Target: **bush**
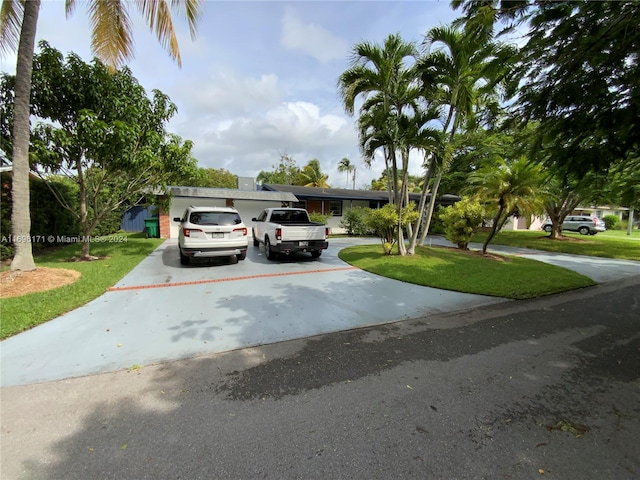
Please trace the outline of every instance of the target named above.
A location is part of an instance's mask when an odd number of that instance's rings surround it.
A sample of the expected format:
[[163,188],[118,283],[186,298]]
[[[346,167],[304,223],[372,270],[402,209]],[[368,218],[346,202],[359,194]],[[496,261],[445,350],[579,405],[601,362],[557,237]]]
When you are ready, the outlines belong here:
[[615,215],[605,215],[603,219],[604,222],[607,230],[613,230],[619,222],[621,220]]
[[[398,217],[397,210],[397,206],[393,204],[385,204],[382,208],[370,210],[366,218],[366,226],[379,237],[383,246],[384,253],[390,255],[397,240]],[[403,209],[401,223],[403,227],[416,221],[419,215],[415,210],[415,203],[411,203]]]
[[366,221],[367,216],[370,213],[371,209],[362,207],[355,207],[344,212],[343,218],[340,222],[340,226],[346,230],[348,235],[355,236],[364,236],[374,234],[367,226]]
[[332,215],[331,213],[329,214],[322,214],[318,212],[309,212],[310,221],[320,223],[326,225],[328,220]]
[[448,240],[457,245],[459,249],[467,250],[471,238],[481,225],[485,215],[484,207],[476,200],[465,196],[461,200],[450,206],[443,209],[439,216],[443,222],[445,231],[445,236]]

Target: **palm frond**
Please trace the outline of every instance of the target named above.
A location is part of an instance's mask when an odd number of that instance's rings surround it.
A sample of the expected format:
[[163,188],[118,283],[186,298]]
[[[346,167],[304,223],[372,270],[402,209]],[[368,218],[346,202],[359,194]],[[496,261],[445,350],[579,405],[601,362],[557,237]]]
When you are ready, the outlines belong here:
[[24,12],[24,6],[21,1],[13,0],[3,0],[0,10],[0,53],[4,56],[17,51],[19,42],[23,16]]

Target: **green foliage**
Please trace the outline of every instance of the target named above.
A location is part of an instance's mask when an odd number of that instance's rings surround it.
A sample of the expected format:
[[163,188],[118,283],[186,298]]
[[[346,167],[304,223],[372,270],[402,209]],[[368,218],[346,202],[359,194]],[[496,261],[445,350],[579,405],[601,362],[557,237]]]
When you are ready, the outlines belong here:
[[340,222],[340,226],[346,230],[348,235],[355,236],[365,236],[373,234],[367,226],[367,217],[372,209],[361,207],[355,207],[344,211],[342,220]]
[[194,177],[185,180],[185,184],[196,187],[213,188],[225,188],[234,189],[238,187],[238,176],[224,169],[204,168],[198,168],[197,173]]
[[[166,131],[166,125],[176,111],[176,107],[165,94],[155,89],[151,99],[126,67],[114,73],[96,59],[88,65],[73,52],[66,57],[45,42],[40,42],[40,53],[34,55],[32,102],[32,115],[45,120],[36,124],[32,132],[31,158],[45,171],[62,174],[77,183],[79,201],[74,205],[60,201],[63,208],[74,210],[81,227],[81,234],[87,238],[99,228],[101,233],[111,232],[119,226],[119,215],[128,205],[133,205],[146,198],[148,192],[196,175],[196,161],[191,156],[192,143]],[[90,243],[83,243],[83,256],[88,256]],[[9,87],[12,82],[3,82],[2,87]],[[2,97],[9,97],[9,93],[3,92]]]
[[332,215],[331,213],[327,214],[323,214],[319,212],[309,212],[310,221],[320,223],[326,225],[328,220]]
[[306,187],[331,188],[331,186],[327,183],[328,175],[322,172],[321,168],[320,161],[316,159],[311,159],[303,168],[301,172],[300,179],[301,184]]
[[[53,176],[43,180],[35,178],[30,178],[30,206],[32,245],[34,252],[56,245],[57,241],[51,241],[50,236],[57,240],[57,236],[75,236],[79,234],[80,227],[76,217],[71,211],[60,207],[57,198],[69,204],[77,206],[78,202],[77,195],[78,191],[77,185],[65,178]],[[5,240],[0,245],[0,258],[4,259],[13,256],[14,250],[12,243],[8,241],[11,233],[11,211],[12,207],[11,194],[11,174],[7,173],[0,174],[1,184],[0,219],[1,224],[0,231]]]
[[[366,217],[366,226],[380,238],[384,253],[391,256],[393,248],[396,243],[398,235],[398,224],[399,222],[397,210],[397,206],[392,204],[386,204],[378,209],[371,209],[369,213]],[[402,217],[400,223],[403,228],[416,221],[419,214],[415,209],[415,203],[412,202],[402,210]]]
[[265,184],[299,185],[300,185],[301,170],[296,161],[290,156],[282,153],[279,163],[272,166],[273,170],[271,172],[265,171],[260,171],[256,179],[258,183]]
[[613,230],[620,221],[619,217],[615,215],[607,215],[602,219],[604,222],[607,230]]
[[478,200],[467,197],[463,197],[461,200],[452,205],[441,210],[440,217],[444,225],[445,237],[450,241],[456,244],[460,249],[467,250],[470,241],[474,233],[480,226],[485,216],[485,212],[483,207]]

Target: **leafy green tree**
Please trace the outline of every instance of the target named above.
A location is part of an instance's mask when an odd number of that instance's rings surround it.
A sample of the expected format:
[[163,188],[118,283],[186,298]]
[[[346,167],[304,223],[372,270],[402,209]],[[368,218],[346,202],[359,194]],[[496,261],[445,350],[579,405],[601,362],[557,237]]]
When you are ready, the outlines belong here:
[[528,30],[525,36],[527,42],[521,47],[519,67],[513,72],[522,82],[513,110],[523,122],[535,122],[535,139],[531,147],[536,151],[544,150],[549,153],[544,161],[548,165],[555,164],[579,177],[592,172],[603,172],[619,162],[632,162],[637,156],[640,133],[637,122],[640,105],[640,70],[638,66],[638,46],[640,42],[640,1],[597,2],[584,0],[568,2],[521,0],[517,1],[491,0],[480,2],[473,0],[452,0],[452,6],[465,12],[465,28],[479,32],[492,32],[498,23],[506,25],[505,32],[524,25]]
[[211,168],[198,168],[197,174],[193,179],[189,180],[191,186],[209,188],[226,188],[233,189],[238,187],[238,177],[230,172],[223,168],[219,169]]
[[445,237],[450,241],[456,244],[459,249],[467,250],[472,237],[476,231],[480,228],[485,217],[485,211],[483,205],[476,199],[468,197],[463,197],[458,202],[448,207],[442,208],[439,215],[444,225]]
[[[29,239],[31,234],[29,196],[30,101],[32,66],[38,17],[41,1],[37,0],[24,1],[16,0],[3,0],[0,12],[0,48],[3,52],[17,51],[14,109],[12,121],[12,163],[13,167],[12,200],[14,204],[12,210],[12,234]],[[92,0],[87,3],[92,25],[92,51],[114,69],[133,56],[132,24],[124,2]],[[125,2],[136,6],[162,45],[167,48],[171,57],[181,64],[179,49],[167,0],[154,0],[145,2]],[[22,242],[17,246],[11,266],[12,270],[35,270],[31,242]],[[202,0],[184,0],[183,3],[191,34],[194,39]],[[76,0],[67,0],[65,7],[68,16],[74,12]]]
[[257,177],[257,182],[263,184],[299,185],[300,183],[301,170],[294,158],[292,156],[285,154],[281,154],[279,163],[272,166],[273,170],[271,172],[263,171],[260,172]]
[[[127,67],[113,73],[97,59],[91,64],[85,64],[76,54],[69,54],[65,60],[60,52],[41,41],[41,52],[34,56],[33,89],[32,105],[35,116],[48,121],[41,121],[34,127],[33,142],[34,157],[45,171],[63,174],[78,184],[79,209],[74,211],[80,223],[84,239],[81,256],[85,259],[90,258],[90,237],[100,222],[113,212],[144,199],[150,190],[166,187],[176,179],[194,175],[197,163],[191,156],[192,143],[166,131],[165,126],[177,109],[165,94],[155,89],[151,100]],[[73,206],[61,203],[64,208],[73,211]]]
[[469,176],[470,185],[466,192],[472,193],[487,204],[488,209],[493,209],[492,228],[482,247],[482,251],[486,254],[487,247],[496,234],[504,225],[509,217],[516,215],[522,216],[539,214],[543,208],[544,197],[541,195],[543,178],[540,165],[529,162],[526,158],[522,157],[514,161],[508,162],[501,158],[495,159],[494,163],[486,165]]
[[322,172],[320,162],[316,159],[311,159],[303,168],[300,174],[300,180],[303,186],[308,187],[330,188],[330,185],[327,183],[328,175]]

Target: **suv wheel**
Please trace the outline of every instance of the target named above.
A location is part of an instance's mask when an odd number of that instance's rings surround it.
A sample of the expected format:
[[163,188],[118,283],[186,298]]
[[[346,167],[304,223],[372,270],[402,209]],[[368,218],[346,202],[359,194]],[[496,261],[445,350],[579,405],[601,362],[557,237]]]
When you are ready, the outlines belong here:
[[189,265],[190,263],[190,258],[187,256],[183,255],[182,251],[180,249],[180,261],[181,265]]
[[237,260],[240,261],[244,260],[246,257],[246,252],[236,255]]
[[550,225],[545,225],[543,229],[545,232],[550,233],[552,230],[552,226]]
[[588,235],[590,232],[589,228],[583,226],[578,229],[578,232],[582,235]]

